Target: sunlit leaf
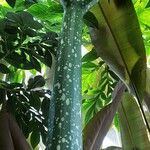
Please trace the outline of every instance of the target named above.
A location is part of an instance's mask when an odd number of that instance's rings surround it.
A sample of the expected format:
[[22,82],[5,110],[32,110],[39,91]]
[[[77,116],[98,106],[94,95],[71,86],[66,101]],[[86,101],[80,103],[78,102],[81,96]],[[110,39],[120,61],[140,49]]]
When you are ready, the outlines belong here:
[[139,20],[140,21],[144,24],[150,27],[150,16],[149,18],[150,14],[150,8],[146,8],[148,9],[144,9],[143,11],[138,14]]
[[109,2],[105,0],[101,0],[98,4],[91,9],[92,13],[94,14],[98,21],[99,25],[99,29],[94,28],[90,28],[90,32],[93,43],[98,54],[110,67],[130,88],[133,92],[140,94],[137,96],[141,97],[143,96],[143,92],[145,89],[145,79],[146,57],[145,50],[144,46],[138,21],[136,15],[133,5],[131,1],[123,1],[117,0]]

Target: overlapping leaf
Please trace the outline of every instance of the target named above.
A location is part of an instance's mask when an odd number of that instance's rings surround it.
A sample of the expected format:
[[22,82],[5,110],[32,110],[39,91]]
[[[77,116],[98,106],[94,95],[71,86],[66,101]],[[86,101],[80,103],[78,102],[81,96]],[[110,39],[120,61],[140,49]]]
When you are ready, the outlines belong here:
[[92,41],[96,49],[98,54],[112,69],[134,92],[139,93],[140,98],[143,96],[143,92],[145,88],[145,77],[146,59],[144,46],[139,25],[133,5],[131,1],[123,0],[124,1],[116,0],[111,0],[109,1],[105,0],[101,0],[98,4],[91,9],[91,11],[95,16],[99,24],[98,28],[90,28],[90,32],[92,39]]
[[110,127],[116,111],[117,111],[118,106],[121,100],[121,98],[122,94],[125,89],[125,85],[119,83],[115,90],[114,91],[113,98],[113,102],[105,107],[94,116],[89,122],[86,126],[83,131],[84,135],[84,150],[95,150],[99,149],[102,143],[102,142],[108,131],[108,130]]
[[119,108],[119,117],[120,123],[121,133],[123,148],[125,150],[129,150],[134,149],[139,150],[137,149],[146,150],[150,149],[150,143],[148,135],[147,128],[144,122],[143,117],[138,105],[137,104],[135,100],[132,95],[128,94],[130,93],[125,93],[123,97],[122,102]]

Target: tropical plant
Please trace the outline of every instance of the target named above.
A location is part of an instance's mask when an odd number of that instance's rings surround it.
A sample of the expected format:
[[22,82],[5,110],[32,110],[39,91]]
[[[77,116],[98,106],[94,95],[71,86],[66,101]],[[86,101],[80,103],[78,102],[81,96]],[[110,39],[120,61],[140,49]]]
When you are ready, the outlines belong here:
[[[48,116],[49,105],[51,93],[49,89],[43,87],[47,81],[41,76],[45,71],[45,66],[52,67],[52,57],[55,57],[56,53],[56,48],[58,44],[57,39],[57,33],[54,32],[43,27],[42,22],[35,19],[31,13],[25,11],[25,7],[18,11],[19,7],[17,2],[15,6],[12,2],[10,5],[15,7],[14,9],[0,6],[2,11],[0,23],[1,48],[0,55],[0,70],[1,74],[0,89],[1,97],[0,104],[2,104],[1,116],[1,122],[4,118],[10,120],[1,124],[1,131],[6,127],[8,131],[6,134],[1,132],[0,149],[10,149],[10,144],[14,145],[14,148],[23,149],[27,149],[23,143],[23,141],[18,141],[22,138],[17,126],[16,125],[12,126],[13,124],[12,118],[10,114],[14,116],[19,126],[23,132],[25,137],[28,138],[30,137],[30,143],[34,149],[40,141],[40,135],[42,138],[42,142],[46,143]],[[6,143],[10,143],[8,147],[3,147]],[[20,6],[27,6],[27,2]],[[11,134],[11,138],[7,138],[8,135]],[[29,78],[28,76],[32,76]]]
[[[147,69],[146,62],[149,58],[150,51],[149,47],[150,37],[148,15],[149,17],[149,0],[134,0],[130,1],[124,0],[63,0],[59,1],[45,0],[7,0],[0,3],[0,7],[1,11],[0,16],[0,41],[1,45],[0,50],[0,94],[1,98],[0,103],[2,107],[0,115],[0,148],[5,150],[13,147],[16,149],[31,149],[24,139],[27,138],[33,149],[38,149],[37,145],[42,142],[48,150],[77,150],[81,149],[88,150],[97,150],[102,148],[103,140],[112,124],[116,127],[121,134],[122,148],[110,146],[106,149],[123,149],[127,150],[136,149],[146,150],[150,149],[150,144],[147,129],[150,134],[149,121],[149,112],[146,108],[150,109],[149,100],[150,95],[149,80],[149,69]],[[49,68],[53,68],[56,60],[54,88],[50,89],[49,80],[50,76],[49,72]],[[81,59],[81,45],[83,44],[89,52]],[[81,105],[82,107],[82,121],[81,118]]]

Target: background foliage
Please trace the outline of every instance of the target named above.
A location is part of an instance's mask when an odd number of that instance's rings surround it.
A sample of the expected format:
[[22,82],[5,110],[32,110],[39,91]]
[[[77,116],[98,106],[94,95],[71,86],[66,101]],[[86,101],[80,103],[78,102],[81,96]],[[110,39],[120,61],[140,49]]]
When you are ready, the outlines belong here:
[[[47,68],[51,68],[53,64],[53,60],[52,58],[56,56],[60,31],[62,22],[63,10],[62,6],[57,1],[45,0],[26,0],[9,1],[0,3],[0,73],[1,79],[0,83],[1,93],[4,88],[7,92],[7,108],[15,117],[26,138],[30,138],[31,144],[34,149],[40,141],[40,135],[44,144],[45,144],[47,128],[47,120],[48,108],[50,100],[51,92],[45,85],[48,79],[46,73]],[[101,58],[99,58],[91,43],[87,26],[95,25],[97,28],[97,23],[90,13],[86,16],[90,17],[90,22],[85,15],[84,21],[85,21],[83,32],[83,44],[89,52],[82,58],[82,100],[83,128],[96,113],[112,102],[112,92],[116,84],[119,79],[110,69]],[[150,65],[150,0],[132,0],[139,20],[146,50],[148,65]],[[113,123],[119,130],[118,115],[116,115]]]

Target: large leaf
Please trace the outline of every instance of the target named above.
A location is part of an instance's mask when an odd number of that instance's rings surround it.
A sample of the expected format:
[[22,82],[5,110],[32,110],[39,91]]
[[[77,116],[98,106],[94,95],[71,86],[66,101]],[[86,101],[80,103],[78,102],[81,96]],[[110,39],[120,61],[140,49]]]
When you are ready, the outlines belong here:
[[144,99],[147,106],[150,112],[150,69],[148,68],[147,67],[146,74],[146,92],[144,94]]
[[132,95],[128,94],[130,93],[125,93],[123,97],[123,99],[119,108],[119,117],[120,121],[121,133],[123,148],[125,150],[130,150],[134,149],[139,150],[149,150],[150,148],[150,143],[146,126],[144,122],[143,117],[139,108],[139,107],[136,102]]
[[116,87],[113,94],[113,102],[105,107],[94,116],[89,122],[84,129],[83,134],[84,132],[84,150],[95,150],[99,149],[102,143],[104,138],[106,135],[111,125],[113,119],[118,107],[119,102],[120,102],[122,94],[125,89],[125,85],[121,83],[119,83]]
[[138,97],[143,97],[143,92],[145,88],[145,77],[146,59],[144,46],[139,25],[135,11],[133,5],[131,1],[123,0],[122,1],[118,0],[101,0],[98,4],[91,9],[92,13],[94,14],[98,21],[99,25],[99,29],[94,28],[90,28],[90,32],[93,43],[96,49],[98,54],[112,69],[130,88],[134,92],[139,93]]

